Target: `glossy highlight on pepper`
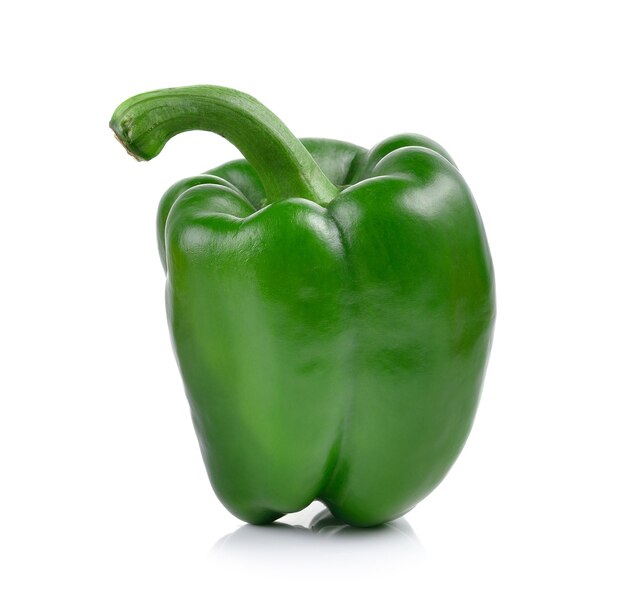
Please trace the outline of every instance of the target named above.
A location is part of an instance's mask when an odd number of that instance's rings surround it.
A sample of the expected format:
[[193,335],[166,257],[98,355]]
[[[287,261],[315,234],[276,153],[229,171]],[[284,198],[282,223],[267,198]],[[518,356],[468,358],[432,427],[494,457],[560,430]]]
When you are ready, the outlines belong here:
[[126,100],[115,112],[110,124],[120,142],[137,159],[152,160],[171,137],[188,130],[207,130],[221,135],[238,147],[244,157],[174,184],[162,197],[157,220],[159,254],[165,271],[168,322],[203,458],[216,495],[233,514],[250,523],[267,523],[320,499],[340,521],[357,526],[374,526],[403,515],[439,484],[459,454],[471,429],[487,363],[495,316],[494,272],[481,219],[470,191],[448,153],[434,141],[414,133],[394,136],[368,150],[339,140],[297,139],[274,114],[248,94],[216,86],[192,86],[144,93]]

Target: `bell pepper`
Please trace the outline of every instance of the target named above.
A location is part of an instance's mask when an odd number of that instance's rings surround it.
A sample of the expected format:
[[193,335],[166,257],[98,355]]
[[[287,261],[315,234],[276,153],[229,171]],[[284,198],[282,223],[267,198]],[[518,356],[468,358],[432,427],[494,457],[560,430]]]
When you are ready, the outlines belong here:
[[205,465],[217,496],[234,515],[249,523],[269,523],[318,499],[340,520],[356,526],[374,526],[403,515],[437,486],[460,453],[473,422],[488,357],[495,314],[493,267],[483,227],[472,194],[448,153],[433,140],[414,134],[396,135],[369,149],[336,140],[297,139],[273,113],[249,95],[218,86],[194,86],[153,91],[132,97],[117,107],[110,125],[123,146],[138,160],[152,160],[171,137],[188,130],[207,130],[223,136],[240,150],[244,158],[178,182],[163,195],[158,212],[158,247],[166,274],[167,318]]

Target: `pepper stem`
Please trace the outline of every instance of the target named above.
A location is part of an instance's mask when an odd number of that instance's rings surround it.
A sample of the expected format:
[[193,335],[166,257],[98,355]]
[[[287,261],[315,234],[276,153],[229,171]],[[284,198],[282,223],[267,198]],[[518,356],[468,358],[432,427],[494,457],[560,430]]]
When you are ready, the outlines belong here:
[[232,89],[215,86],[194,86],[166,89],[140,94],[125,101],[114,112],[110,125],[118,139],[129,153],[139,160],[151,160],[159,154],[169,139],[182,132],[193,130],[206,130],[219,134],[236,146],[257,172],[265,189],[268,203],[291,197],[306,198],[324,206],[337,196],[338,190],[328,179],[302,144],[272,112],[251,96]]

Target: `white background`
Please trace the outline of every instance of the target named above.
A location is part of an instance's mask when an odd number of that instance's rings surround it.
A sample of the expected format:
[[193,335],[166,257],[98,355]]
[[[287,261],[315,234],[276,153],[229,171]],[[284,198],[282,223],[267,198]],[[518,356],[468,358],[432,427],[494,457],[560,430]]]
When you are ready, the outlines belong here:
[[[383,601],[388,602],[625,602],[625,323],[625,35],[619,2],[311,2],[108,2],[100,3],[41,2],[5,3],[1,16],[2,102],[0,476],[0,602],[83,603]],[[449,149],[473,191],[483,216],[495,263],[499,312],[491,360],[475,428],[457,464],[437,490],[395,526],[376,532],[245,527],[217,502],[205,475],[167,333],[163,299],[164,279],[157,256],[154,222],[158,197],[172,183],[238,156],[235,149],[214,134],[189,132],[174,139],[154,162],[137,164],[118,146],[107,126],[112,110],[129,95],[156,88],[201,83],[228,85],[253,94],[279,115],[296,135],[345,139],[368,147],[396,132],[417,131],[433,138]],[[306,526],[317,508],[288,520]]]

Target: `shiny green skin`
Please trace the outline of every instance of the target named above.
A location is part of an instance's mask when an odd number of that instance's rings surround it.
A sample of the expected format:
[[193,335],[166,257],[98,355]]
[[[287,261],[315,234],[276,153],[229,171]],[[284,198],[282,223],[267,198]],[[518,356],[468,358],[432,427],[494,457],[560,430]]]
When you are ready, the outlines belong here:
[[480,218],[469,190],[446,151],[429,139],[415,135],[394,136],[368,151],[348,143],[314,139],[299,141],[267,107],[243,92],[217,86],[203,85],[150,91],[129,98],[116,109],[109,124],[126,150],[138,160],[153,160],[171,137],[189,130],[207,130],[222,135],[239,148],[245,158],[176,184],[162,198],[158,216],[159,251],[167,276],[167,307],[171,334],[208,473],[219,498],[239,519],[264,524],[321,499],[338,519],[357,526],[373,526],[403,515],[440,482],[461,450],[471,428],[488,355],[495,312],[492,264]]
[[326,176],[341,192],[325,206],[302,198],[287,198],[265,206],[262,182],[246,160],[239,160],[172,186],[162,199],[158,216],[159,251],[167,274],[167,307],[171,334],[206,467],[217,495],[232,513],[250,523],[267,523],[320,499],[338,519],[357,526],[373,526],[405,514],[442,480],[461,450],[472,425],[489,351],[495,312],[493,270],[482,224],[470,191],[446,152],[430,139],[415,135],[402,135],[386,140],[369,151],[347,143],[312,139],[302,141]]

